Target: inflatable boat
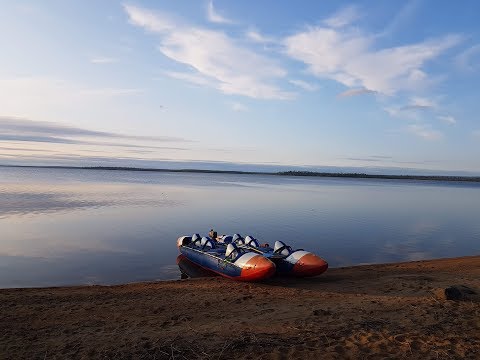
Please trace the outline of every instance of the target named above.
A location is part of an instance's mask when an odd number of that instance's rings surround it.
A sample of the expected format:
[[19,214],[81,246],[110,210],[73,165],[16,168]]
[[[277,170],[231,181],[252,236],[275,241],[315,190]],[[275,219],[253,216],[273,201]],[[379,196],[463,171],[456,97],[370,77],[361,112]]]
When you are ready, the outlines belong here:
[[247,248],[241,248],[233,243],[226,244],[213,240],[208,237],[200,237],[197,233],[192,236],[183,236],[177,239],[177,245],[181,254],[185,256],[190,261],[206,269],[228,278],[236,280],[247,281],[259,281],[271,277],[275,272],[275,264],[260,253],[252,251]]
[[231,236],[224,236],[218,239],[225,244],[234,244],[238,247],[247,251],[251,251],[261,255],[275,263],[277,274],[284,275],[291,275],[301,277],[308,277],[320,275],[328,269],[328,264],[325,260],[310,252],[300,249],[295,250],[281,241],[276,241],[273,248],[266,244],[261,246],[258,240],[251,236],[247,236],[244,238],[238,234]]

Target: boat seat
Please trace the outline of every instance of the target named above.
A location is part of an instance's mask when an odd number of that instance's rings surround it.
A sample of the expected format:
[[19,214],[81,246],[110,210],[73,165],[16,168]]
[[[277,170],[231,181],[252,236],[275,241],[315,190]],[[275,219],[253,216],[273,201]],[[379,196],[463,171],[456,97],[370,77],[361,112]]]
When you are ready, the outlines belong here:
[[257,240],[252,236],[246,236],[245,239],[245,244],[248,246],[258,248],[259,246],[259,244]]
[[202,249],[207,251],[211,249],[215,249],[216,247],[216,246],[215,242],[210,239],[206,241],[203,246]]
[[288,255],[293,252],[292,248],[281,241],[276,241],[274,245],[274,254],[287,255]]
[[234,244],[232,243],[230,244],[228,244],[228,245],[225,252],[225,259],[231,260],[233,262],[240,256],[244,253]]
[[193,234],[191,238],[192,240],[192,242],[194,242],[199,239],[201,239],[201,237],[198,233],[194,233],[196,234]]
[[243,239],[243,237],[239,234],[237,233],[233,235],[232,238],[232,242],[236,243],[238,239]]
[[194,240],[193,239],[191,243],[193,246],[201,248],[203,245],[201,243],[201,238],[198,238]]
[[191,236],[191,240],[189,244],[191,246],[200,247],[201,236],[198,234],[196,233]]
[[196,244],[196,246],[203,248],[201,249],[215,248],[215,244],[213,240],[209,237],[202,237],[200,240],[199,245],[197,241]]
[[235,234],[233,237],[233,239],[232,243],[234,243],[238,245],[245,245],[245,239],[241,236],[239,234]]
[[223,243],[227,244],[232,243],[233,239],[233,237],[229,235],[226,236],[225,236],[222,238],[223,242]]

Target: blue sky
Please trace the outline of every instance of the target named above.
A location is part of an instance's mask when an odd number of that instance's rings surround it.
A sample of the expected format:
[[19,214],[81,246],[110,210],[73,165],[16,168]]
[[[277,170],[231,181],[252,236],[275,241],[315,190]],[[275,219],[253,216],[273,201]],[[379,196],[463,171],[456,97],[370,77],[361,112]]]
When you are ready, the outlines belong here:
[[41,2],[0,0],[0,160],[1,164],[27,164],[168,166],[168,161],[204,164],[253,164],[356,168],[397,168],[480,172],[480,130],[478,101],[480,73],[480,3],[474,0],[459,2],[430,0],[370,2],[320,1],[285,2],[273,1],[250,2],[236,1],[105,1],[97,2],[46,0]]

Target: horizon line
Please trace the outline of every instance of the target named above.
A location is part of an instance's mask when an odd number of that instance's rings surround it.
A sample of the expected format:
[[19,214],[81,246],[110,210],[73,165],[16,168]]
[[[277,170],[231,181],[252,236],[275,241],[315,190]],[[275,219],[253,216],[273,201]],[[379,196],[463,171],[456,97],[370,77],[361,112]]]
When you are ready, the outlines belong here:
[[333,177],[346,178],[369,179],[415,180],[428,181],[470,182],[480,182],[480,176],[435,175],[420,175],[404,174],[400,175],[388,174],[373,174],[353,172],[327,172],[298,170],[278,171],[253,171],[231,170],[201,169],[189,168],[179,169],[157,168],[132,167],[120,166],[82,166],[60,165],[10,165],[0,164],[0,167],[25,168],[63,169],[94,170],[119,171],[133,171],[156,172],[178,172],[205,173],[232,174],[255,175],[289,176],[310,177]]

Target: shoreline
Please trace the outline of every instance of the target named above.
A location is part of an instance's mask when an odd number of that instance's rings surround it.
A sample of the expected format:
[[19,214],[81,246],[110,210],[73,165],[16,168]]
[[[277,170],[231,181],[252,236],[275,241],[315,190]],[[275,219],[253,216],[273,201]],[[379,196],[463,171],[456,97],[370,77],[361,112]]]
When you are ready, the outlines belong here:
[[150,172],[188,173],[221,174],[252,175],[286,176],[305,177],[334,178],[368,179],[391,180],[404,180],[442,182],[455,182],[480,183],[480,176],[461,176],[439,175],[411,175],[407,174],[403,175],[374,174],[360,173],[326,172],[304,171],[282,171],[272,172],[250,171],[226,170],[190,169],[175,169],[153,168],[123,167],[95,166],[56,166],[16,165],[4,165],[0,164],[0,168],[4,167],[17,168],[59,169],[74,170],[92,170],[115,171]]
[[[134,283],[122,285],[0,289],[0,358],[63,358],[222,359],[349,358],[430,358],[480,358],[480,256],[466,257],[334,268],[317,277],[304,279],[276,278],[260,283],[236,282],[218,277]],[[463,285],[477,292],[464,301],[446,300],[445,289],[453,285]]]

